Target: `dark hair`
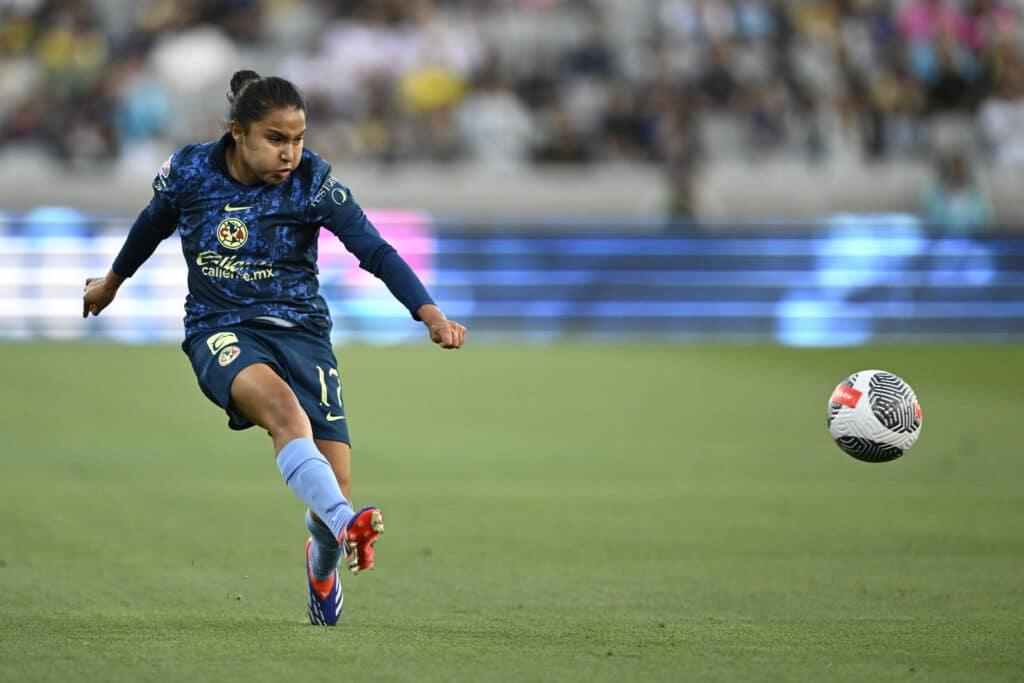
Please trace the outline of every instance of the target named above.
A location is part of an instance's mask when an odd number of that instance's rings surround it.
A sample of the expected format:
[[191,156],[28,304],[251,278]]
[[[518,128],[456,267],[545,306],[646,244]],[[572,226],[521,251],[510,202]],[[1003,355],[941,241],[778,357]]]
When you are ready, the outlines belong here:
[[227,99],[231,103],[230,120],[236,120],[246,132],[252,123],[261,120],[269,111],[279,108],[293,107],[302,111],[307,111],[304,99],[296,86],[286,79],[275,77],[260,77],[256,72],[249,70],[240,70],[233,74]]

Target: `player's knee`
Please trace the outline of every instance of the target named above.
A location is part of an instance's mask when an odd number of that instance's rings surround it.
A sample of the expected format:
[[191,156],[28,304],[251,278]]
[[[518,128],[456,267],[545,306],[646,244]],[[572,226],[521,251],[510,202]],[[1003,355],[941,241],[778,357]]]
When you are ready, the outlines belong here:
[[287,386],[280,386],[266,392],[262,399],[264,419],[271,431],[275,432],[303,432],[308,430],[308,418],[305,414],[298,400]]

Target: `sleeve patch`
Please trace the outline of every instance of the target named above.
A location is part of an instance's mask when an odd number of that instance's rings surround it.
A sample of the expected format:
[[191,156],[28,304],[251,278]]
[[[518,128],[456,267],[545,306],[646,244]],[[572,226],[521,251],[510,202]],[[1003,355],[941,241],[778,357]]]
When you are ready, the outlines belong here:
[[170,172],[171,164],[173,157],[172,153],[161,166],[159,172],[160,177],[167,179]]
[[167,182],[170,173],[172,160],[174,155],[172,153],[161,166],[153,184],[154,188],[159,191],[164,191],[168,189]]
[[334,177],[330,176],[324,182],[311,200],[311,206],[318,206],[325,197],[329,196],[333,202],[338,205],[344,204],[348,199],[348,194],[340,182]]

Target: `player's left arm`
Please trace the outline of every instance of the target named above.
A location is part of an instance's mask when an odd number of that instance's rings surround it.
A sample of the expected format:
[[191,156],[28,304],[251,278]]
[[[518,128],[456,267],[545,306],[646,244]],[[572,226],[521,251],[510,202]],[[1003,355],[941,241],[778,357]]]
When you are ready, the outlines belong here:
[[465,341],[466,327],[456,321],[448,320],[440,308],[433,304],[424,304],[417,309],[416,315],[427,327],[432,341],[446,349],[457,349],[462,347]]
[[353,198],[349,190],[329,175],[311,200],[311,222],[324,226],[339,238],[347,250],[356,256],[361,267],[382,280],[394,297],[408,309],[413,318],[424,323],[433,342],[447,349],[461,348],[465,340],[466,328],[459,323],[448,319],[430,296],[420,279],[408,264],[379,233]]

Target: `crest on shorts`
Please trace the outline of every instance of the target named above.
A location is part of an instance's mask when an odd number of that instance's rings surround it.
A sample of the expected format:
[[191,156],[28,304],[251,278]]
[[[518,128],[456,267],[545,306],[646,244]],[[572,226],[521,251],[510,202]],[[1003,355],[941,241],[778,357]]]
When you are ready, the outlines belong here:
[[240,354],[240,347],[232,345],[223,349],[218,357],[218,362],[221,367],[226,366],[235,360]]
[[222,221],[217,228],[217,238],[221,245],[229,249],[235,250],[244,245],[248,239],[249,231],[244,222],[237,218],[231,217]]

